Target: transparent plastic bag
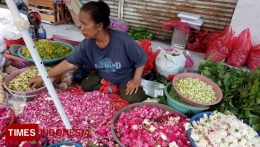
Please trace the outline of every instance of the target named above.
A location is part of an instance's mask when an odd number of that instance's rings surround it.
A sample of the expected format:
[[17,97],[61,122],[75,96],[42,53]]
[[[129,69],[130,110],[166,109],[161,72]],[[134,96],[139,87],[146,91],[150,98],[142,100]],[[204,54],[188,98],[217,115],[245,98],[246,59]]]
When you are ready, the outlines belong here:
[[13,109],[15,113],[15,116],[17,116],[22,113],[23,109],[27,104],[27,102],[26,104],[27,98],[25,97],[19,97],[13,96],[9,94],[8,95],[6,99],[7,99],[7,106]]
[[143,79],[141,79],[141,87],[142,85],[144,92],[145,90],[145,94],[151,97],[155,97],[162,96],[164,95],[164,91],[165,85],[162,84],[157,82],[147,80]]
[[69,71],[65,73],[61,76],[61,83],[66,83],[67,85],[71,85],[73,81],[73,72],[75,71],[70,70],[72,71]]

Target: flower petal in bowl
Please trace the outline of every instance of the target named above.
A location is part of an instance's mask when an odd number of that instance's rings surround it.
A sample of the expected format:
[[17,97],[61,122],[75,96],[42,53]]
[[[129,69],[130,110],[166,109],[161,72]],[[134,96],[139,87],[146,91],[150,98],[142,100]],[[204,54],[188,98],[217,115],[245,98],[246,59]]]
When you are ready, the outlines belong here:
[[[73,53],[74,49],[74,47],[70,44],[62,42],[56,41],[51,41],[53,42],[64,45],[68,46],[71,50],[71,53],[66,56],[63,57],[50,60],[42,60],[43,64],[52,64],[57,63],[63,60],[71,54]],[[21,53],[22,51],[26,46],[21,46],[23,47],[19,48],[18,52],[18,56],[30,62],[34,63],[34,60],[29,58],[24,57]]]
[[[210,79],[202,75],[193,73],[180,73],[182,74],[177,74],[174,78],[172,84],[173,82],[173,86],[176,91],[177,95],[184,101],[192,105],[199,106],[209,106],[218,104],[222,99],[223,96],[222,91],[218,85]],[[209,85],[211,85],[217,96],[217,98],[215,102],[211,103],[203,103],[192,100],[185,96],[180,92],[176,86],[175,82],[182,78],[188,78],[199,79],[204,82],[208,84]]]
[[[25,92],[23,91],[17,91],[10,89],[8,85],[9,85],[9,84],[12,80],[14,78],[20,74],[21,73],[25,72],[28,68],[22,68],[24,69],[20,69],[12,73],[5,78],[3,85],[6,90],[13,95],[25,96],[25,97],[29,96],[33,96],[38,94],[43,91],[46,91],[47,89],[47,87],[45,86],[41,87],[37,89]],[[54,78],[50,80],[53,82],[54,80]]]
[[173,86],[172,87],[172,83],[169,84],[165,87],[164,92],[167,98],[167,102],[169,106],[174,108],[183,113],[187,113],[187,112],[191,111],[195,114],[196,114],[209,109],[209,107],[204,107],[191,105],[185,102],[181,102],[176,99],[176,98],[171,96],[169,91],[170,91]]
[[183,118],[187,118],[187,116],[176,110],[166,105],[161,104],[152,102],[142,102],[138,103],[135,103],[127,106],[119,110],[114,116],[111,122],[111,131],[115,141],[120,145],[118,146],[125,147],[125,146],[120,140],[116,133],[115,125],[117,120],[118,120],[121,114],[127,112],[131,111],[133,108],[141,106],[147,106],[156,107],[162,109],[171,113],[173,113],[180,114],[178,115],[185,117]]
[[[203,118],[205,113],[208,117],[209,116],[214,112],[210,111],[206,111],[208,112],[204,112],[194,115],[189,121],[189,123],[192,125],[193,122],[196,121],[200,120],[200,118]],[[187,130],[187,135],[189,140],[192,147],[197,147],[194,141],[191,137],[191,131],[192,129],[191,128]],[[260,133],[258,130],[257,132],[260,137]],[[246,124],[248,125],[247,122]]]

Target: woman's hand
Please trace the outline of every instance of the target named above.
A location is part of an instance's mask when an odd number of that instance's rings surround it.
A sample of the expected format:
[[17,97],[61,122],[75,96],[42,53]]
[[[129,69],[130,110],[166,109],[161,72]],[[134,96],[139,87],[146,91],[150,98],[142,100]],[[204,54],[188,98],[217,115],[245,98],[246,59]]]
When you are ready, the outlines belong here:
[[126,95],[130,94],[130,96],[133,92],[136,93],[137,93],[138,89],[140,85],[140,79],[133,79],[129,81],[126,86],[127,86],[126,91]]
[[30,78],[28,85],[31,89],[33,89],[37,87],[38,86],[43,83],[43,81],[41,77],[39,76],[40,77]]

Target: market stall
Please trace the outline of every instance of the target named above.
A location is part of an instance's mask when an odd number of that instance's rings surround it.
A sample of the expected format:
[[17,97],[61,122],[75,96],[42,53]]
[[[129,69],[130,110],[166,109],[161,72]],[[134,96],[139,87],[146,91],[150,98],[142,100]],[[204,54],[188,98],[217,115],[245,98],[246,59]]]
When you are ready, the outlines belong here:
[[[7,2],[17,27],[20,32],[25,44],[13,43],[4,53],[5,57],[11,61],[4,64],[0,74],[0,146],[13,147],[116,147],[191,147],[205,147],[209,146],[220,147],[238,147],[243,146],[256,147],[260,146],[260,89],[259,46],[252,46],[249,29],[245,29],[238,36],[234,36],[231,26],[227,25],[221,32],[209,32],[204,30],[200,31],[201,23],[199,25],[193,22],[202,22],[200,16],[187,13],[179,13],[179,18],[172,18],[162,23],[162,28],[166,30],[174,30],[171,45],[167,48],[152,48],[151,44],[155,36],[144,27],[129,29],[127,23],[112,19],[109,28],[125,32],[134,38],[148,56],[144,69],[144,75],[140,83],[148,98],[142,102],[131,104],[122,98],[118,91],[118,87],[105,80],[100,81],[101,87],[97,90],[86,92],[82,89],[80,83],[87,73],[86,67],[78,67],[54,78],[49,78],[48,71],[75,51],[80,42],[68,38],[55,35],[51,38],[33,41],[28,31],[29,23],[20,16],[13,2]],[[13,124],[37,124],[39,128],[38,136],[35,140],[27,141],[5,141],[6,128]],[[28,88],[29,79],[40,75],[45,83],[33,89]],[[191,55],[195,52],[205,53],[204,61],[195,65]],[[186,17],[195,20],[186,22],[182,21]],[[70,134],[66,134],[66,130],[78,130]]]

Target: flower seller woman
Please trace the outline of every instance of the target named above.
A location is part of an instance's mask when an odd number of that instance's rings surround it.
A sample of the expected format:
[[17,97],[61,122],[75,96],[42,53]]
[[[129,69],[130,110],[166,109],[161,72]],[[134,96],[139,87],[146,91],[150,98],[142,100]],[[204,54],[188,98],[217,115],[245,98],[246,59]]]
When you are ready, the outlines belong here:
[[[101,87],[100,81],[104,79],[118,86],[121,97],[130,103],[134,103],[142,101],[146,99],[145,93],[140,85],[141,77],[143,73],[144,66],[147,60],[147,56],[143,49],[129,36],[125,33],[114,30],[108,29],[110,22],[109,16],[110,14],[110,8],[105,2],[101,1],[96,2],[92,1],[83,5],[79,14],[79,19],[81,23],[81,31],[85,38],[79,45],[76,50],[63,61],[50,70],[48,74],[51,78],[62,74],[74,69],[78,66],[86,66],[90,69],[98,71],[95,73],[90,73],[86,78],[82,80],[81,85],[84,91],[90,91],[97,90]],[[31,78],[28,84],[32,89],[44,82],[40,76],[35,78]]]

